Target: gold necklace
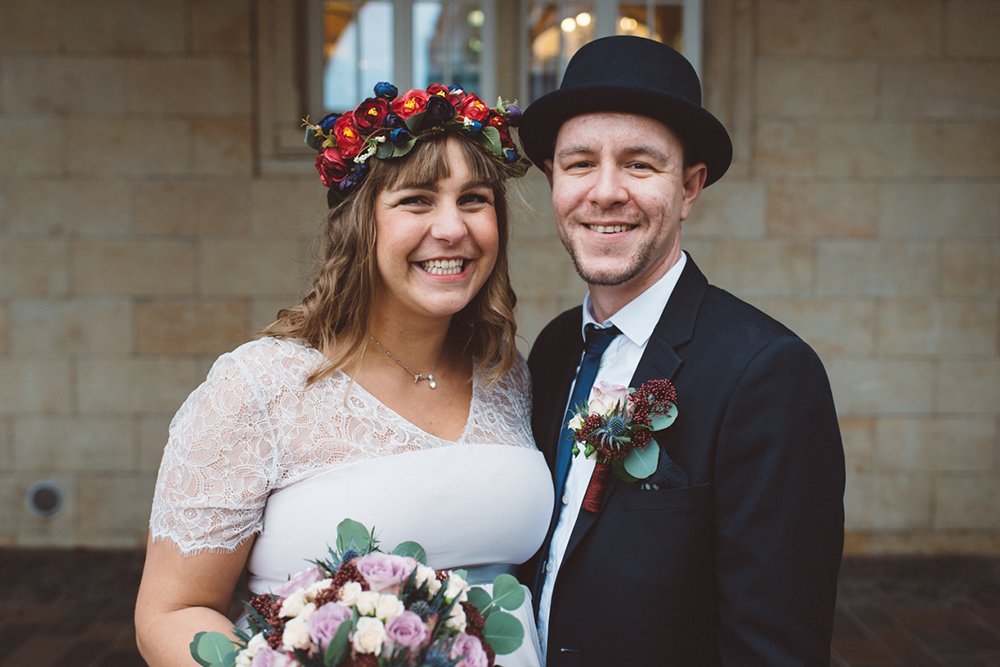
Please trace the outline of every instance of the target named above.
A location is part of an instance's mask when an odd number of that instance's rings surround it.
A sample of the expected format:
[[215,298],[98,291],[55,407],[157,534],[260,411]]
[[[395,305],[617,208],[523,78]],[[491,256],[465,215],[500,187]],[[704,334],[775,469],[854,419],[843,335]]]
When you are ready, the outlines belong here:
[[437,362],[429,373],[416,373],[406,365],[380,342],[377,338],[370,334],[369,338],[377,345],[379,349],[400,367],[413,377],[415,385],[422,380],[426,380],[430,389],[435,390],[437,387],[437,382],[434,376],[434,372],[437,367]]

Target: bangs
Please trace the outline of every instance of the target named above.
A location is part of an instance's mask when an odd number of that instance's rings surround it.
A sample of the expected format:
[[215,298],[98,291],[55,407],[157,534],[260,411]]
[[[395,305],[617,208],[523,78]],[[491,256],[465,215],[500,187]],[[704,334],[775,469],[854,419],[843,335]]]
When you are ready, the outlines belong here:
[[459,149],[467,165],[472,181],[489,184],[493,189],[499,192],[503,191],[502,182],[511,176],[510,170],[471,141],[454,135],[443,134],[431,139],[421,139],[409,154],[402,159],[377,160],[373,167],[377,167],[377,173],[369,174],[373,181],[379,181],[377,191],[431,186],[440,180],[450,177],[450,170],[446,157],[449,138],[457,139],[454,143]]

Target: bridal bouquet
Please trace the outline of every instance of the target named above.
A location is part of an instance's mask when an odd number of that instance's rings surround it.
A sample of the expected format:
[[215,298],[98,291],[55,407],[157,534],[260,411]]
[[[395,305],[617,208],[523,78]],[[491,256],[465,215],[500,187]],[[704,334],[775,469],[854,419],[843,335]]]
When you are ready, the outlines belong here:
[[246,604],[250,631],[234,630],[240,641],[236,646],[222,632],[198,632],[191,643],[191,655],[204,667],[282,667],[391,666],[492,667],[496,654],[506,655],[519,648],[525,633],[518,619],[502,610],[517,609],[524,601],[523,589],[513,576],[501,573],[493,582],[493,595],[481,588],[470,588],[461,570],[437,571],[425,565],[426,555],[420,544],[405,542],[389,553],[380,552],[373,533],[357,522],[346,518],[338,527],[336,548],[329,551],[329,558],[315,561],[313,566],[292,576],[275,594],[253,595]]

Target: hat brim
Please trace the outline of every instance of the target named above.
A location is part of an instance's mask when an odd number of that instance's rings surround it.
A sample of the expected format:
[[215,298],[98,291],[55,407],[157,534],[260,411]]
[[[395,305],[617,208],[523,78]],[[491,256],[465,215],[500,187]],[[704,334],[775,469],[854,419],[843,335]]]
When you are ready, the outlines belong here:
[[689,164],[705,163],[707,167],[706,187],[719,179],[728,169],[732,160],[732,142],[723,124],[706,110],[675,96],[654,91],[639,91],[632,87],[600,85],[596,86],[581,86],[553,91],[539,98],[525,110],[518,128],[518,135],[526,154],[536,166],[544,170],[544,161],[552,158],[556,136],[562,124],[569,119],[586,113],[603,112],[623,112],[650,117],[660,121],[681,137],[689,154],[685,156]]

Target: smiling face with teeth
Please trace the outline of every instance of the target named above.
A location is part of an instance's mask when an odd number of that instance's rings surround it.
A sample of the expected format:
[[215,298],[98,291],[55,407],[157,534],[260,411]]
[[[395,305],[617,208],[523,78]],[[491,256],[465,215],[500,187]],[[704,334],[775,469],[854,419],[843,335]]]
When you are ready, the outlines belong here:
[[663,276],[680,257],[681,222],[686,219],[705,182],[706,165],[684,166],[682,141],[661,122],[644,116],[614,112],[598,112],[573,117],[562,124],[556,139],[553,159],[546,162],[558,232],[581,277],[590,285],[594,307],[607,311],[594,315],[608,317]]
[[377,274],[375,317],[450,318],[467,306],[482,288],[496,265],[500,245],[495,194],[490,184],[476,177],[456,138],[450,138],[443,152],[443,162],[448,172],[432,182],[402,181],[378,193],[375,208],[375,254]]

